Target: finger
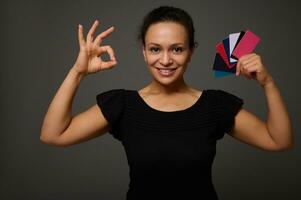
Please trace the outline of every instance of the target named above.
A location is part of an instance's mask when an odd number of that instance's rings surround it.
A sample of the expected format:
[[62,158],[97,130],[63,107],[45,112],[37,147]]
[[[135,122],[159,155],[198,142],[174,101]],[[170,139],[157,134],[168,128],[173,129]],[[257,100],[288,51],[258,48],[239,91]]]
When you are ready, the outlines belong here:
[[83,27],[80,23],[79,25],[78,28],[78,37],[80,48],[82,48],[85,44],[85,42],[83,34]]
[[254,72],[255,73],[257,69],[255,65],[255,68],[254,66],[252,67],[248,67],[250,68],[243,69],[243,73],[249,80],[254,78],[255,77],[254,74],[255,76]]
[[239,60],[240,66],[240,71],[246,71],[247,68],[254,66],[258,68],[259,68],[257,56],[253,54],[254,55],[250,55],[247,59],[247,57],[243,58],[245,59]]
[[241,61],[238,61],[236,67],[236,76],[240,75],[241,71],[240,73],[241,69]]
[[108,46],[102,46],[98,48],[98,53],[99,55],[105,52],[107,52],[109,56],[111,61],[115,61],[116,60],[114,51],[111,46],[107,45]]
[[241,63],[243,67],[247,66],[254,63],[257,63],[258,60],[256,56],[255,57],[251,57],[245,60],[242,60]]
[[260,72],[261,71],[257,68],[259,67],[253,66],[249,66],[251,67],[246,68],[246,71],[250,73],[256,72]]
[[92,42],[93,40],[93,34],[95,33],[96,29],[99,24],[98,20],[95,20],[87,35],[87,42]]
[[[258,58],[257,54],[253,53],[252,54],[248,54],[243,56],[239,59],[240,66],[240,70],[243,75],[248,79],[254,79],[255,75],[254,77],[255,74],[254,74],[257,69],[258,71]],[[254,69],[255,67],[255,70]]]
[[247,54],[243,56],[238,59],[238,61],[241,65],[241,67],[245,65],[247,63],[256,58],[256,54]]
[[242,68],[245,70],[249,68],[250,67],[255,67],[253,66],[258,67],[257,63],[255,62],[251,62],[245,65],[242,65]]
[[117,63],[117,61],[113,60],[115,61],[112,61],[102,62],[102,67],[103,69],[110,68],[113,66],[115,66]]
[[244,69],[241,63],[239,65],[239,74],[244,76],[249,79],[249,77],[246,70]]
[[246,71],[243,71],[242,73],[246,78],[250,80],[252,78],[251,74]]
[[95,41],[94,41],[97,46],[98,46],[102,43],[103,39],[113,32],[115,28],[114,27],[110,27],[110,28],[100,34],[96,37]]

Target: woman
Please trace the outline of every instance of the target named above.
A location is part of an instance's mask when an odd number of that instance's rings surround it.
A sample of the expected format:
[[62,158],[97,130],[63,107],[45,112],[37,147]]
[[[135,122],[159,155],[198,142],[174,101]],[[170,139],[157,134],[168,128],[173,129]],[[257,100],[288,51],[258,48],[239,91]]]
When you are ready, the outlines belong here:
[[[253,53],[241,57],[237,64],[237,75],[243,75],[249,79],[255,79],[264,91],[267,99],[268,113],[266,123],[242,107],[244,100],[222,90],[197,90],[186,84],[183,77],[195,49],[194,32],[193,23],[190,16],[183,10],[178,8],[163,6],[153,10],[145,17],[141,28],[140,37],[143,48],[143,53],[146,64],[153,79],[148,85],[138,91],[126,89],[115,89],[103,92],[97,95],[97,103],[87,110],[75,116],[71,116],[71,107],[74,95],[82,79],[89,74],[112,68],[117,64],[113,49],[109,46],[101,46],[103,40],[114,31],[114,26],[94,37],[95,30],[100,23],[96,20],[84,40],[83,27],[79,24],[78,35],[80,51],[77,59],[52,101],[46,114],[41,131],[41,140],[45,143],[58,146],[67,146],[79,143],[96,137],[108,132],[121,142],[125,149],[130,169],[130,184],[126,199],[218,199],[217,195],[211,180],[211,167],[215,155],[216,141],[220,139],[227,133],[237,140],[268,151],[282,151],[290,149],[293,145],[293,135],[289,117],[283,101],[275,82],[263,64],[259,55]],[[99,57],[104,53],[109,53],[110,61],[105,62]]]

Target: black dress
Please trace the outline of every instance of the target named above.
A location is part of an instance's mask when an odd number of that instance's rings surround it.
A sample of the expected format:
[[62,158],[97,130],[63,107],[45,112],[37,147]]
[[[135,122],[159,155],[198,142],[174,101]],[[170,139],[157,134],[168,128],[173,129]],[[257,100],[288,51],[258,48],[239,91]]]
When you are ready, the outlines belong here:
[[104,116],[111,125],[109,132],[115,138],[121,142],[125,150],[130,171],[129,174],[130,179],[129,188],[126,195],[127,200],[168,199],[183,199],[187,200],[196,199],[208,199],[213,200],[218,199],[217,194],[212,183],[211,170],[216,151],[216,142],[232,129],[235,116],[243,104],[243,99],[222,90],[203,90],[202,94],[194,104],[187,109],[176,111],[161,111],[153,108],[146,103],[136,90],[120,89],[113,89],[101,93],[96,96],[97,102]]

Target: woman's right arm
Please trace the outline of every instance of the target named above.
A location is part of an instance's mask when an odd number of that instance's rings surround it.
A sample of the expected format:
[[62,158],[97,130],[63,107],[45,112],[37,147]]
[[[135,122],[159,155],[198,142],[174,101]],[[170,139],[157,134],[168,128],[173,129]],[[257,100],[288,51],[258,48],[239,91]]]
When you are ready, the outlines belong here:
[[[40,137],[41,141],[49,145],[62,146],[68,146],[82,142],[103,134],[109,130],[109,125],[97,104],[94,105],[87,110],[74,116],[71,115],[72,108],[72,104],[74,97],[82,79],[87,75],[93,73],[103,70],[112,68],[117,63],[115,59],[113,49],[109,46],[100,46],[102,40],[112,32],[115,29],[112,27],[103,32],[96,37],[93,42],[93,35],[99,22],[96,20],[87,35],[87,40],[84,39],[83,34],[83,28],[80,24],[78,31],[78,35],[80,50],[78,57],[73,67],[69,71],[65,79],[58,90],[49,106],[42,125]],[[111,60],[106,62],[101,60],[100,55],[106,52],[109,54]]]

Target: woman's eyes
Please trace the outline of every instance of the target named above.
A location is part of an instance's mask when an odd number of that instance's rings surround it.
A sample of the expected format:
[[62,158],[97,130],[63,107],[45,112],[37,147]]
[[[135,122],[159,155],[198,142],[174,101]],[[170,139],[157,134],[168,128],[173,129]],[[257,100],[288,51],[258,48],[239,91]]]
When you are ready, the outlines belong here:
[[[181,47],[175,47],[171,50],[175,53],[181,53],[183,50],[183,48]],[[150,47],[150,51],[153,53],[159,53],[160,49],[161,48],[156,47],[152,47],[151,49]]]
[[156,47],[152,47],[151,49],[150,47],[150,51],[153,53],[158,53],[160,49]]
[[183,50],[184,49],[180,47],[176,47],[172,50],[176,53],[181,53]]

